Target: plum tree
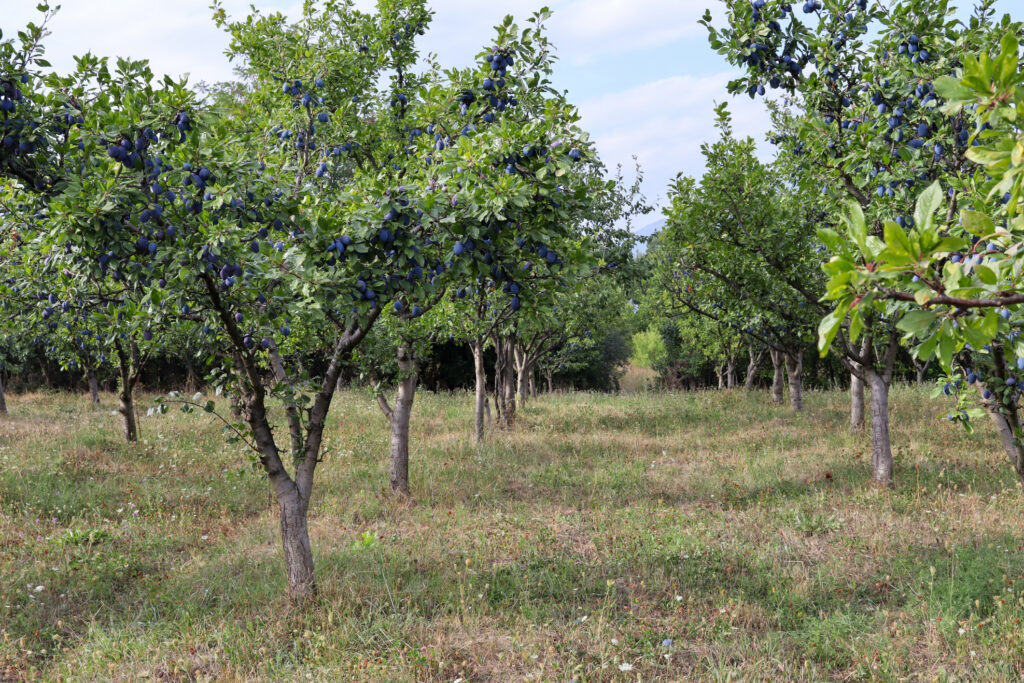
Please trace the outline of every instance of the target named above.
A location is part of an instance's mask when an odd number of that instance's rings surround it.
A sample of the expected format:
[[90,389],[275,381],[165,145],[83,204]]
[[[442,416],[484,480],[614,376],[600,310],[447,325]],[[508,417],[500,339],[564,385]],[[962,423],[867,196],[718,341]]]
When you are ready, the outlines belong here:
[[[44,123],[73,110],[73,127],[37,126],[52,154],[34,166],[5,167],[5,191],[19,197],[35,249],[78,288],[101,273],[130,293],[103,312],[147,337],[184,325],[201,334],[210,353],[208,379],[230,398],[238,421],[221,418],[258,460],[278,501],[289,594],[301,602],[317,591],[306,518],[327,417],[343,365],[385,309],[398,301],[415,316],[447,282],[508,281],[524,259],[522,245],[570,244],[571,216],[589,193],[572,179],[568,148],[586,149],[575,113],[547,82],[552,57],[537,14],[521,35],[510,18],[501,25],[489,63],[495,90],[483,97],[479,68],[442,77],[436,68],[414,77],[415,42],[431,15],[418,0],[381,0],[375,13],[358,12],[348,3],[306,4],[297,21],[258,12],[234,22],[215,4],[214,19],[231,33],[231,54],[247,80],[234,105],[205,107],[185,85],[168,79],[156,84],[146,63],[120,59],[113,73],[104,59],[82,58],[71,76],[47,76],[47,88],[24,93]],[[306,338],[331,337],[325,361],[316,372],[299,364],[300,354],[286,342],[292,329],[308,331]],[[283,403],[289,443],[277,443],[269,399]],[[216,405],[174,396],[160,405],[216,412]],[[6,76],[20,70],[24,59],[11,47],[0,70]],[[575,255],[568,248],[546,263],[555,270]],[[113,343],[131,355],[135,339],[116,336]],[[481,111],[495,114],[495,123],[475,128]],[[490,173],[511,164],[518,173]],[[452,99],[453,82],[462,88]]]
[[[994,40],[993,0],[979,2],[967,24],[952,17],[956,9],[945,0],[901,0],[891,4],[842,2],[822,4],[799,18],[787,2],[767,2],[757,9],[743,0],[729,0],[727,26],[716,30],[708,13],[704,19],[712,46],[747,73],[730,84],[730,90],[758,96],[760,84],[780,89],[804,111],[803,123],[785,145],[806,162],[799,181],[832,202],[829,213],[834,217],[850,198],[859,203],[866,215],[872,237],[882,236],[882,215],[912,216],[915,187],[973,172],[965,154],[970,133],[963,118],[946,118],[940,111],[934,81],[957,66],[964,55],[984,51]],[[888,392],[899,347],[898,312],[878,298],[857,303],[873,312],[846,328],[832,315],[822,324],[822,332],[839,347],[844,364],[872,389],[872,479],[880,485],[891,485],[893,464],[888,422]],[[839,248],[827,229],[822,238],[830,252]]]
[[724,335],[728,348],[724,356],[726,384],[735,385],[736,358],[750,340],[770,348],[777,372],[773,396],[781,401],[780,372],[784,366],[789,378],[791,407],[802,410],[802,352],[820,315],[817,304],[815,281],[821,281],[819,256],[814,252],[814,226],[821,210],[795,187],[786,186],[784,165],[769,166],[756,159],[753,139],[738,140],[733,136],[731,120],[725,105],[718,107],[716,124],[720,131],[720,140],[702,146],[707,168],[699,183],[689,178],[679,177],[671,189],[666,225],[651,253],[664,305],[714,320],[732,333]]
[[[867,219],[857,206],[850,207],[846,220],[846,235],[830,265],[829,298],[835,302],[826,333],[839,321],[857,325],[865,312],[851,302],[876,299],[899,310],[899,328],[918,344],[915,351],[921,360],[936,358],[950,377],[939,391],[957,398],[957,407],[945,416],[971,430],[971,419],[988,412],[1017,476],[1024,481],[1024,440],[1019,413],[1021,386],[1017,378],[1024,354],[1019,337],[1019,306],[1024,301],[1019,280],[1021,266],[1018,245],[1024,220],[1021,215],[1022,179],[1019,171],[1021,143],[1018,108],[1024,100],[1024,71],[1019,54],[1020,24],[1003,21],[1000,50],[965,56],[956,76],[945,76],[934,83],[945,115],[970,127],[966,157],[978,165],[975,171],[932,184],[918,196],[912,225],[891,216],[885,219],[882,238],[867,240]],[[982,410],[968,407],[972,396],[982,404]],[[822,346],[832,341],[825,333]]]

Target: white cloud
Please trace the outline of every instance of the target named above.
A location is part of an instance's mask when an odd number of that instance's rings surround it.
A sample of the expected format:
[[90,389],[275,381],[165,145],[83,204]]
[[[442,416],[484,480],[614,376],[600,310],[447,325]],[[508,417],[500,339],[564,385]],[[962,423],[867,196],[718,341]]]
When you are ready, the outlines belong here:
[[[232,68],[224,53],[229,43],[228,35],[213,24],[209,0],[49,0],[52,5],[60,4],[61,8],[47,27],[52,33],[45,41],[46,55],[58,71],[68,71],[74,67],[73,57],[88,52],[101,56],[148,59],[156,73],[179,76],[190,73],[192,83],[202,80],[212,82],[231,78]],[[30,21],[38,23],[42,15],[35,10],[38,0],[6,0],[15,6],[3,10],[2,27],[7,38]],[[231,16],[245,16],[250,5],[246,0],[224,0],[223,6]],[[258,4],[270,10],[288,9],[294,6],[294,0]]]
[[670,43],[681,38],[703,35],[704,28],[697,23],[710,2],[705,0],[571,0],[556,5],[552,25],[552,38],[561,55],[575,64],[585,64],[600,56],[656,47]]
[[645,193],[650,200],[664,196],[669,183],[679,171],[695,177],[703,171],[704,161],[700,145],[718,137],[714,125],[714,105],[726,100],[732,115],[735,134],[740,137],[751,136],[760,143],[762,156],[772,152],[763,141],[770,124],[763,100],[751,100],[745,96],[731,97],[725,88],[735,73],[721,73],[706,77],[679,76],[646,83],[621,92],[611,93],[580,102],[582,125],[592,134],[602,158],[610,168],[620,162],[628,172],[632,166],[631,158],[635,153],[645,173]]

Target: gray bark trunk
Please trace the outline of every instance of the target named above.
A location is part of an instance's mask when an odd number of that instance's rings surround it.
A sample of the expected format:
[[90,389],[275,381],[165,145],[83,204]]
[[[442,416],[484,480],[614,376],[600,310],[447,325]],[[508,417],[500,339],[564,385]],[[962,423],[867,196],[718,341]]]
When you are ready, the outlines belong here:
[[931,359],[923,364],[921,364],[915,361],[916,379],[916,383],[921,386],[924,382],[924,378],[931,363]]
[[485,413],[489,416],[489,405],[487,396],[486,377],[483,354],[483,344],[481,340],[475,340],[470,345],[474,360],[475,380],[475,438],[478,443],[483,442],[485,431]]
[[7,414],[8,411],[6,403],[5,388],[3,377],[3,373],[0,371],[0,414]]
[[[1019,479],[1024,483],[1024,446],[1020,440],[1022,433],[1017,400],[1013,395],[1008,395],[1008,405],[1001,405],[997,399],[983,400],[983,404],[987,411],[999,437],[1004,450]],[[1006,379],[1007,371],[1004,352],[998,347],[994,347],[993,357],[995,364],[995,376],[1002,380]]]
[[781,352],[774,349],[769,351],[773,367],[772,399],[774,403],[782,404],[784,397],[784,370]]
[[409,428],[417,382],[416,365],[415,360],[407,348],[401,345],[396,355],[401,377],[398,387],[396,402],[390,418],[391,425],[389,478],[392,492],[405,496],[412,495],[409,479]]
[[744,390],[749,391],[753,390],[758,370],[763,359],[764,351],[755,354],[753,344],[749,348],[749,359],[744,384]]
[[884,377],[871,369],[866,369],[865,373],[868,384],[871,390],[872,470],[872,479],[876,484],[887,487],[891,487],[893,482],[893,458],[891,448],[889,425],[889,407],[888,400],[889,386]]
[[729,390],[734,389],[737,383],[735,356],[730,355],[726,364],[726,385]]
[[98,382],[95,372],[92,368],[87,368],[87,377],[90,394],[91,404],[98,405],[100,402]]
[[793,411],[802,411],[803,407],[802,394],[802,352],[796,352],[795,356],[790,354],[785,354],[785,365],[788,378],[790,393],[790,403]]
[[547,387],[547,391],[549,394],[554,392],[553,383],[553,373],[547,373],[545,376]]
[[996,403],[992,401],[985,401],[984,404],[999,437],[1002,445],[1019,480],[1024,482],[1024,447],[1018,437],[1020,433],[1020,425],[1016,410],[1009,411],[1004,414]]
[[851,373],[850,386],[851,409],[850,418],[850,425],[852,430],[857,432],[863,431],[865,424],[865,406],[864,383],[862,379]]
[[297,488],[292,485],[283,495],[279,493],[281,535],[290,597],[294,602],[305,603],[317,593],[312,552],[307,523],[307,515],[308,501],[303,499]]
[[531,368],[529,379],[529,392],[531,398],[536,399],[537,395],[537,391],[536,374]]

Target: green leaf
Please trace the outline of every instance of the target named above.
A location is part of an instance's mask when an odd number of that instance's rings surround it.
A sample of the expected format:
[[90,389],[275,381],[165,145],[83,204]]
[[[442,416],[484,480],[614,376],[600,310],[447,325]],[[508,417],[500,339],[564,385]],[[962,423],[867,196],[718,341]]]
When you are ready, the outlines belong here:
[[968,233],[981,237],[987,237],[995,232],[995,227],[993,222],[989,216],[982,212],[964,209],[960,214],[962,224]]
[[923,331],[927,330],[938,317],[935,312],[928,310],[915,310],[908,313],[898,322],[897,328],[906,332],[920,336]]
[[930,230],[933,224],[933,217],[935,212],[943,201],[941,184],[937,181],[922,192],[917,201],[915,211],[915,221],[919,230],[923,231]]
[[978,264],[974,266],[974,272],[980,281],[987,285],[994,285],[998,282],[998,277],[992,269],[987,266]]
[[835,310],[834,310],[821,320],[818,327],[818,346],[823,358],[826,355],[848,312],[852,303],[852,297],[848,296],[838,304]]
[[854,242],[858,245],[862,254],[870,259],[873,255],[869,250],[867,244],[867,228],[864,214],[862,209],[859,204],[852,202],[851,201],[849,215],[843,218],[847,224],[849,233]]

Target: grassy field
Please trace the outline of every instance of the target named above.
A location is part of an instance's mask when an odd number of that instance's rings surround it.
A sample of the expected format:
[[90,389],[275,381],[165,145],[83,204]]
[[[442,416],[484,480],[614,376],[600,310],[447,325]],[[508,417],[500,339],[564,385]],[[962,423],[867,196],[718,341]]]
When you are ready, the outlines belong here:
[[919,390],[897,387],[892,396],[897,485],[891,492],[867,487],[868,437],[846,433],[846,394],[809,392],[802,416],[769,404],[764,393],[721,392],[634,396],[564,395],[542,398],[524,411],[518,431],[493,436],[480,448],[472,444],[470,396],[419,396],[414,417],[412,468],[415,505],[399,505],[386,496],[386,427],[368,394],[346,393],[337,402],[310,516],[321,594],[311,610],[292,610],[285,596],[274,504],[259,473],[206,415],[143,417],[139,445],[120,444],[111,396],[95,411],[82,396],[43,394],[10,397],[12,414],[0,422],[0,680],[316,681],[955,680],[1019,680],[1024,672],[1023,585],[1024,501],[987,423],[972,437],[935,418],[946,406]]

